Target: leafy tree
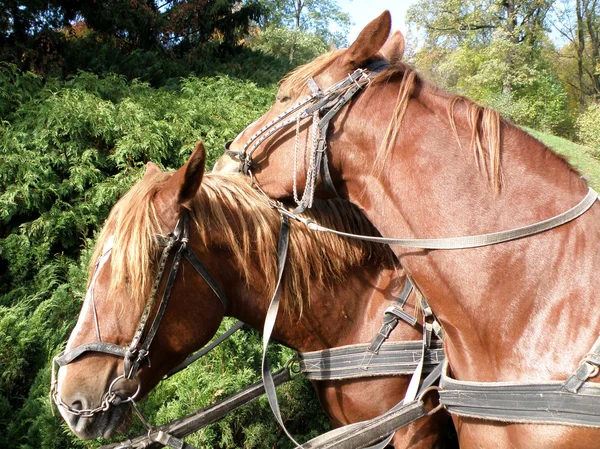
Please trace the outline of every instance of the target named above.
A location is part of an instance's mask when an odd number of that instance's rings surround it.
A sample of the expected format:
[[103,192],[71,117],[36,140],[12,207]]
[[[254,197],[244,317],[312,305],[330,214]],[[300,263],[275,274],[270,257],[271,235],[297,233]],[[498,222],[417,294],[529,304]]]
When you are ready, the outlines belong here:
[[[154,59],[182,58],[206,47],[216,49],[215,53],[227,53],[235,49],[247,34],[251,23],[259,18],[262,9],[256,0],[249,0],[243,4],[235,0],[54,0],[44,2],[37,0],[0,0],[0,39],[0,60],[9,61],[25,68],[45,74],[60,74],[72,64],[72,60],[98,59],[97,48],[127,56],[137,53],[152,52]],[[110,56],[106,54],[102,67],[106,71],[106,61]],[[201,56],[206,57],[209,52],[203,51]]]
[[[303,46],[306,40],[305,33],[313,34],[318,37],[327,45],[343,46],[347,44],[345,37],[352,23],[348,14],[342,11],[336,0],[260,0],[263,7],[264,12],[260,19],[259,24],[263,30],[272,30],[269,36],[263,38],[263,41],[272,35],[275,41],[286,31],[279,30],[283,28],[292,30],[296,33],[288,33],[290,39],[286,46],[289,50],[289,62],[295,61],[297,47]],[[329,31],[332,23],[339,27],[338,31]]]
[[577,136],[581,142],[595,150],[595,155],[600,156],[600,105],[596,104],[592,104],[577,118]]
[[[571,0],[569,1],[557,1],[553,9],[553,18],[552,22],[553,28],[568,42],[560,51],[557,64],[559,72],[564,82],[573,90],[579,104],[579,108],[583,108],[588,100],[598,101],[600,97],[600,72],[598,68],[600,61],[600,5],[597,0]],[[576,69],[563,70],[561,66],[566,65],[570,66],[573,59],[576,63]]]
[[424,43],[413,56],[415,64],[437,83],[453,92],[464,95],[497,109],[504,115],[519,124],[543,130],[568,134],[572,122],[568,103],[567,94],[555,70],[554,59],[554,47],[546,33],[549,12],[553,0],[471,0],[467,1],[449,0],[421,0],[409,9],[408,20],[423,31]]
[[[553,0],[421,0],[409,8],[406,21],[425,31],[425,43],[423,51],[427,52],[434,48],[442,49],[447,56],[457,49],[465,47],[483,49],[497,40],[503,40],[515,45],[520,44],[529,51],[519,51],[528,60],[535,58],[536,52],[543,41],[546,19]],[[523,60],[516,57],[513,51],[515,47],[511,47],[500,57],[510,70],[516,69],[523,64]],[[508,77],[503,84],[504,93],[510,92],[512,86]]]
[[293,58],[295,64],[302,64],[310,61],[329,49],[322,39],[315,35],[310,33],[294,30],[284,27],[270,26],[262,32],[251,37],[249,44],[251,48],[282,58]]

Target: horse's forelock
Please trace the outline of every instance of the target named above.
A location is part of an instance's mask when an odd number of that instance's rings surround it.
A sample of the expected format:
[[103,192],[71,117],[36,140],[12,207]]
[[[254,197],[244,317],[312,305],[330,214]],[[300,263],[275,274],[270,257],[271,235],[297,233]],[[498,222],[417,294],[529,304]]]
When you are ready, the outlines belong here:
[[108,288],[108,297],[112,300],[127,298],[127,303],[144,304],[154,278],[155,269],[153,261],[158,249],[155,236],[161,232],[159,221],[154,203],[154,197],[159,188],[170,175],[169,173],[156,173],[145,177],[120,199],[111,212],[98,239],[95,250],[90,261],[88,283],[92,279],[96,261],[112,238],[112,248],[108,266],[110,270],[110,284]]

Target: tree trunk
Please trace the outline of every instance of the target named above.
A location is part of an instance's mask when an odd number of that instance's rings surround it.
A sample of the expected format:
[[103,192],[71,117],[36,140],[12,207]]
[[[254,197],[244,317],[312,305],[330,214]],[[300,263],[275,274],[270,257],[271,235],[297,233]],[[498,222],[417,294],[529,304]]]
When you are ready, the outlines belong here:
[[289,63],[293,63],[296,46],[297,33],[300,32],[301,22],[301,17],[302,11],[304,4],[302,0],[295,0],[294,24],[295,28],[293,37],[290,48]]
[[591,60],[591,73],[590,75],[592,83],[592,89],[595,101],[600,100],[600,75],[598,72],[598,65],[600,61],[600,37],[598,27],[597,4],[597,0],[593,0],[588,6],[585,19],[590,40],[591,52],[590,56]]
[[[518,40],[515,33],[517,22],[514,0],[503,0],[501,4],[504,9],[506,16],[506,20],[503,27],[508,37],[509,41],[513,44],[517,44]],[[506,54],[505,59],[508,69],[508,73],[511,73],[514,65],[514,58],[511,52]],[[503,81],[502,90],[502,94],[509,94],[512,90],[512,84],[506,77]]]
[[579,100],[580,106],[583,107],[585,103],[584,73],[583,66],[585,51],[585,35],[584,12],[588,5],[583,4],[581,0],[577,0],[576,3],[577,25],[577,40],[576,47],[578,68]]

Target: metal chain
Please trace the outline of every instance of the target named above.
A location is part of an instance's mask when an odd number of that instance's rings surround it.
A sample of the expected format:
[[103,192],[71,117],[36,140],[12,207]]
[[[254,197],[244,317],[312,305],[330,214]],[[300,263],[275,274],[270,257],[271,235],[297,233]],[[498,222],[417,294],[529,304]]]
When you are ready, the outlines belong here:
[[136,391],[133,395],[126,399],[123,399],[112,390],[113,386],[120,380],[125,378],[125,376],[121,375],[114,379],[109,386],[108,390],[104,394],[100,405],[94,409],[75,409],[63,402],[59,394],[57,386],[57,379],[55,371],[56,364],[53,360],[52,367],[52,374],[51,397],[56,405],[68,413],[74,415],[84,418],[88,418],[92,417],[96,414],[102,412],[107,411],[112,404],[117,405],[130,402],[133,403],[141,389],[141,383],[137,377],[130,379],[135,381],[137,385]]
[[297,120],[294,154],[293,191],[294,195],[294,200],[299,207],[303,205],[307,208],[311,208],[313,203],[317,177],[317,169],[316,165],[317,153],[321,131],[319,125],[320,115],[318,109],[312,113],[312,126],[310,151],[308,159],[308,166],[306,173],[305,187],[301,199],[298,198],[297,179],[297,164],[299,140],[300,128],[300,119]]

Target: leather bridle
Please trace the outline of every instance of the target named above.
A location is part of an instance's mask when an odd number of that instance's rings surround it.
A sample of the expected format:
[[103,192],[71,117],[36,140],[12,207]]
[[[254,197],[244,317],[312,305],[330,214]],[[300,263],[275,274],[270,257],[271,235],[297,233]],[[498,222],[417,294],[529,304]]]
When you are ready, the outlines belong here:
[[[241,151],[230,150],[231,141],[225,144],[225,152],[231,157],[238,159],[240,163],[239,172],[252,176],[252,170],[257,167],[252,158],[253,154],[264,141],[279,131],[295,124],[296,128],[296,139],[294,159],[294,198],[298,206],[295,212],[299,213],[312,206],[317,180],[320,174],[326,188],[333,195],[338,196],[328,168],[327,149],[327,133],[330,122],[341,109],[346,104],[365,87],[369,85],[374,77],[389,66],[389,62],[380,60],[367,65],[366,68],[359,68],[345,78],[324,90],[320,89],[312,77],[307,81],[312,93],[298,103],[288,108],[261,128],[252,136],[247,141]],[[298,138],[300,130],[300,123],[312,119],[312,146],[306,176],[306,185],[302,198],[297,198],[296,180],[296,171],[298,152]]]
[[[63,351],[53,358],[52,374],[51,397],[57,406],[68,413],[83,417],[89,417],[107,410],[112,405],[116,406],[129,402],[133,404],[141,388],[137,374],[144,362],[150,366],[150,348],[162,321],[168,304],[172,288],[175,282],[182,258],[185,257],[202,277],[219,299],[224,309],[227,310],[227,298],[217,283],[189,246],[189,212],[184,208],[173,232],[165,236],[160,235],[156,236],[157,243],[163,248],[158,268],[149,297],[131,342],[128,346],[123,347],[112,343],[102,341],[98,321],[94,296],[95,283],[102,268],[110,256],[112,248],[111,239],[97,261],[88,291],[94,316],[97,336],[97,341],[83,344],[72,349]],[[63,367],[77,360],[83,355],[91,352],[105,354],[123,358],[123,373],[112,380],[102,399],[101,404],[93,409],[75,409],[61,400],[55,366]],[[126,398],[120,397],[113,389],[120,379],[133,380],[137,385],[136,393]],[[165,287],[158,305],[157,300],[158,293],[169,257],[174,252]]]

